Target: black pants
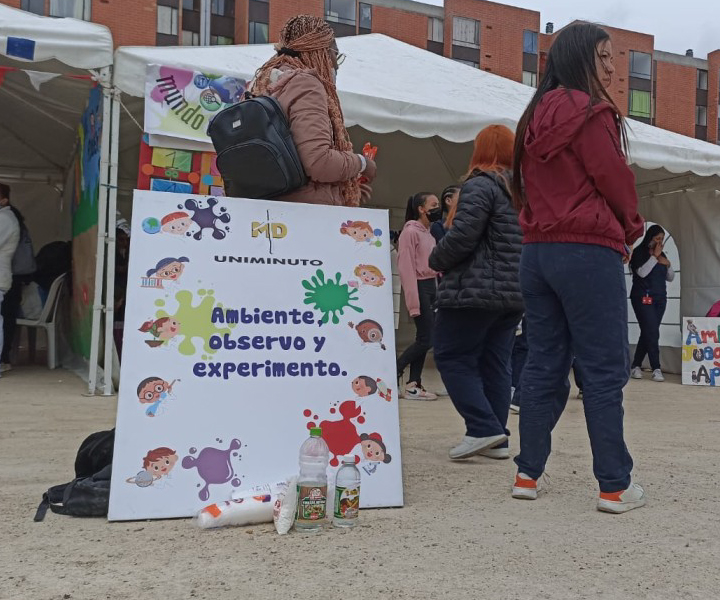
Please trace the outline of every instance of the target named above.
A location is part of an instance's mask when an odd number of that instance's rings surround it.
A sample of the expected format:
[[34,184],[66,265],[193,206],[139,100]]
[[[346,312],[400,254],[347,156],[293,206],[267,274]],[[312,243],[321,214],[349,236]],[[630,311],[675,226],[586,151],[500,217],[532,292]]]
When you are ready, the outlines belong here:
[[408,382],[415,382],[418,386],[421,385],[421,377],[427,353],[432,347],[435,315],[433,306],[436,298],[436,279],[428,279],[417,281],[420,307],[420,315],[414,318],[416,330],[416,338],[414,343],[405,350],[397,360],[397,371],[399,379],[409,364],[410,370]]
[[[455,408],[465,421],[467,435],[474,437],[488,437],[496,435],[510,435],[506,427],[510,403],[511,375],[511,357],[517,326],[522,317],[522,313],[510,313],[494,312],[478,309],[445,309],[438,309],[434,353],[436,364]],[[508,447],[506,442],[498,447]]]
[[3,336],[4,340],[2,350],[0,357],[0,363],[10,363],[10,355],[16,328],[16,323],[22,299],[22,291],[28,276],[13,276],[12,285],[10,289],[6,292],[2,305],[3,327]]
[[659,350],[659,341],[660,325],[666,309],[667,299],[660,297],[652,297],[652,304],[648,305],[644,304],[642,296],[632,296],[631,300],[632,306],[638,321],[641,334],[637,345],[632,367],[641,367],[647,354],[652,370],[661,369]]

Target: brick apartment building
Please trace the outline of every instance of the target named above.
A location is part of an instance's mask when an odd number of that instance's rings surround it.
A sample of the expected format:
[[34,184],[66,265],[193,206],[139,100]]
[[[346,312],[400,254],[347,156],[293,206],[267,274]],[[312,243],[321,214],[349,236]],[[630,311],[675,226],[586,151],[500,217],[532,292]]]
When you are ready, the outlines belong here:
[[[445,0],[443,8],[408,0],[2,0],[4,4],[42,15],[82,18],[106,25],[111,29],[116,45],[178,45],[263,43],[275,41],[282,24],[294,14],[309,13],[327,18],[338,36],[380,33],[510,79],[534,86],[542,75],[548,50],[556,33],[549,22],[542,33],[540,13],[484,0]],[[695,58],[689,49],[685,56],[655,50],[653,35],[608,27],[613,39],[616,73],[611,92],[618,106],[629,117],[689,136],[720,144],[718,106],[720,102],[720,50],[713,51],[706,59]],[[206,10],[207,18],[201,18],[201,10]]]

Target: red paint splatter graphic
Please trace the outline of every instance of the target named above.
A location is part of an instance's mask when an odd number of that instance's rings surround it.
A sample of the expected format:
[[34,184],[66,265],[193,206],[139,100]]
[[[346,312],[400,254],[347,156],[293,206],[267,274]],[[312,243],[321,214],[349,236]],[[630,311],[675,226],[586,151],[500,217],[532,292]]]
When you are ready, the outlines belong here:
[[330,408],[330,411],[328,411],[332,414],[335,414],[337,412],[335,408]]
[[[350,453],[356,445],[360,443],[360,438],[355,425],[352,420],[357,419],[359,423],[361,418],[361,408],[356,405],[354,401],[350,400],[340,404],[339,409],[342,419],[333,421],[325,420],[320,423],[322,430],[322,436],[327,444],[332,456],[329,464],[334,467],[339,465],[338,457]],[[313,424],[308,424],[308,428],[316,426]],[[335,409],[330,409],[331,414]]]
[[308,409],[305,409],[303,413],[305,417],[310,417],[310,416],[312,413],[312,411]]
[[363,416],[359,416],[357,419],[357,422],[360,424],[364,424],[365,422],[365,418]]

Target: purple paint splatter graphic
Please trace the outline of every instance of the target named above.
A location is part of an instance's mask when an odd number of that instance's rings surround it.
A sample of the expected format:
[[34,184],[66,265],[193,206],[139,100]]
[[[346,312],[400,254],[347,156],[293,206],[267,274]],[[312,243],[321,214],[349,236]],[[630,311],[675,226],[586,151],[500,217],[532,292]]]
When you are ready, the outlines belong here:
[[[186,469],[196,468],[199,476],[204,480],[205,485],[197,494],[202,501],[207,501],[210,495],[209,488],[210,484],[223,484],[229,481],[235,488],[241,484],[241,480],[235,476],[234,468],[231,462],[231,454],[242,446],[239,439],[233,439],[227,450],[211,447],[207,447],[201,450],[197,457],[190,455],[184,457],[182,461],[182,467]],[[196,449],[192,448],[191,453]]]
[[[221,206],[216,215],[215,206],[219,203],[217,199],[213,198],[208,198],[206,207],[202,201],[191,199],[186,200],[184,204],[184,208],[194,212],[191,220],[198,226],[199,230],[192,235],[189,231],[186,235],[191,236],[197,240],[202,239],[203,231],[209,228],[212,232],[212,237],[219,240],[225,238],[230,227],[224,226],[232,220],[225,207]],[[183,205],[178,205],[178,208],[182,209]]]

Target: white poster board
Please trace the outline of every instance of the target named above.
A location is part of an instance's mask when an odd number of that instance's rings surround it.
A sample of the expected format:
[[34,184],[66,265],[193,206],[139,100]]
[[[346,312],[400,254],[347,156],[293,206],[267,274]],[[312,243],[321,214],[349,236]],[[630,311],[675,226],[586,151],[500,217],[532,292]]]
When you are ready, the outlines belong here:
[[298,451],[312,424],[322,426],[335,468],[339,454],[355,454],[362,477],[362,507],[399,506],[403,503],[398,406],[397,401],[389,230],[387,211],[135,191],[126,314],[109,519],[121,520],[191,516],[207,504],[229,499],[233,491],[284,478],[298,472]]
[[692,317],[684,317],[683,322],[682,377],[683,385],[720,386],[720,318]]

